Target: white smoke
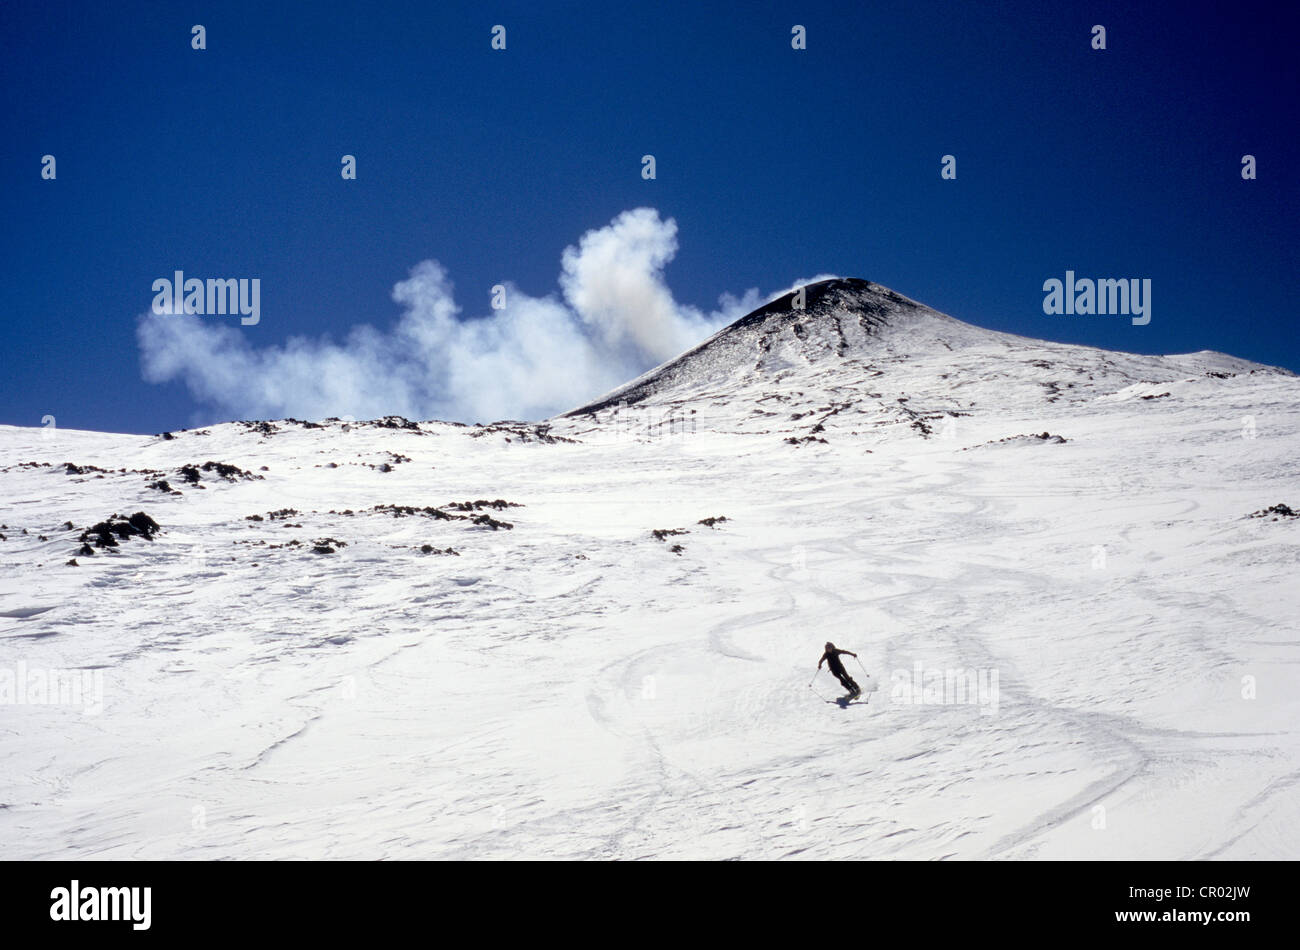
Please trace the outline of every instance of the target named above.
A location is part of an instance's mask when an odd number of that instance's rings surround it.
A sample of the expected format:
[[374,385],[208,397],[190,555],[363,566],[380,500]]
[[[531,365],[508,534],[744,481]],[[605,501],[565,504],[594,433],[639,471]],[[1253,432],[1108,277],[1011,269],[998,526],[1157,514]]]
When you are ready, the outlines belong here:
[[462,316],[445,269],[434,259],[421,262],[391,292],[404,313],[387,333],[363,324],[353,328],[342,343],[298,337],[257,350],[243,330],[210,317],[145,313],[137,326],[144,378],[151,383],[182,379],[195,399],[230,418],[321,418],[343,415],[365,420],[395,413],[409,418],[488,422],[503,419],[543,419],[588,401],[692,347],[713,332],[787,290],[763,296],[754,288],[737,297],[725,293],[710,313],[676,303],[661,273],[677,251],[676,222],[647,207],[620,213],[607,227],[592,230],[563,252],[559,283],[564,298],[532,297],[507,283],[505,307],[472,319]]

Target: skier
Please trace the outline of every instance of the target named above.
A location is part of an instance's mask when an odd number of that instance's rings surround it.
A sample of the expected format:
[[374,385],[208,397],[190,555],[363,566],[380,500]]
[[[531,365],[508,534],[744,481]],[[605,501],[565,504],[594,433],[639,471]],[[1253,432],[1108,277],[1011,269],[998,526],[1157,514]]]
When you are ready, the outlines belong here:
[[832,642],[826,642],[825,651],[818,664],[819,671],[823,662],[827,662],[830,671],[849,692],[850,698],[855,698],[861,694],[861,690],[857,683],[847,674],[839,658],[840,654],[846,654],[857,658],[856,654],[849,651],[836,648]]

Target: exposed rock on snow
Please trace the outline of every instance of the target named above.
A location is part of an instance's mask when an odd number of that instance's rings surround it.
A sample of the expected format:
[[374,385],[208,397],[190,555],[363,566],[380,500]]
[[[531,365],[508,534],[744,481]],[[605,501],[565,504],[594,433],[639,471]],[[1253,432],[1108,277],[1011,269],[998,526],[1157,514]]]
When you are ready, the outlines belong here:
[[1285,504],[1277,504],[1265,509],[1254,512],[1248,517],[1255,518],[1270,518],[1275,521],[1281,518],[1287,518],[1300,517],[1300,512],[1295,511]]
[[[155,535],[160,529],[158,523],[142,511],[135,513],[128,518],[115,514],[83,531],[79,539],[83,542],[93,542],[95,547],[101,548],[118,546],[119,539],[124,541],[134,537],[140,537],[152,541]],[[80,553],[85,553],[85,545]]]
[[1069,441],[1062,436],[1045,432],[1034,434],[1023,434],[990,441],[977,446],[964,447],[963,451],[993,446],[1002,447],[1018,445],[1063,444]]

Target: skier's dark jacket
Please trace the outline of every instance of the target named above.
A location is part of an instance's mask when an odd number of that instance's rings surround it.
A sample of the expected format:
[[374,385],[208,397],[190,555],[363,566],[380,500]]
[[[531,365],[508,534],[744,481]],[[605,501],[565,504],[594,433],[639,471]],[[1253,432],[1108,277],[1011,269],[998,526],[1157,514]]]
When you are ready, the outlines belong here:
[[856,654],[849,651],[843,650],[836,648],[836,649],[825,652],[819,661],[818,666],[819,670],[823,662],[827,662],[830,672],[838,677],[842,676],[845,672],[842,664],[838,657],[841,653],[856,657]]

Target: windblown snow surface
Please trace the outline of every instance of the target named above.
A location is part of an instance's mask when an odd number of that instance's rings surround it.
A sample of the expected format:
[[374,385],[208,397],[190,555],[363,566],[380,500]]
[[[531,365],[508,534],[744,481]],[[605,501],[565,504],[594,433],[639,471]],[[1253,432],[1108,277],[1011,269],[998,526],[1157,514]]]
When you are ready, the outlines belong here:
[[[1271,506],[1300,507],[1300,380],[1290,373],[1214,353],[1152,358],[1024,339],[968,326],[863,280],[811,285],[802,311],[785,296],[605,399],[543,424],[233,422],[166,438],[2,427],[0,438],[0,847],[7,858],[1300,858],[1300,521]],[[814,668],[826,639],[855,652],[881,688],[866,703],[837,707],[838,685]],[[63,670],[100,682],[102,695],[50,697],[31,684]],[[96,524],[143,510],[161,526],[154,538],[91,531]]]

